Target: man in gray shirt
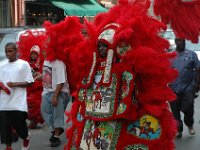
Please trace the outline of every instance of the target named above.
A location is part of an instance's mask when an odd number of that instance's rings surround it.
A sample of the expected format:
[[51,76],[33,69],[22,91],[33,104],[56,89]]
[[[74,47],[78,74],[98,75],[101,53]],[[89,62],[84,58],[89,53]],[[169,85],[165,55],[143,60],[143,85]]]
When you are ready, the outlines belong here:
[[176,49],[177,55],[175,59],[172,60],[172,67],[178,70],[178,76],[175,81],[171,84],[171,87],[176,94],[178,98],[174,101],[170,103],[171,109],[175,119],[177,120],[178,124],[178,132],[176,137],[178,138],[182,137],[183,125],[183,123],[181,119],[180,112],[181,110],[184,114],[184,122],[188,128],[188,130],[190,135],[194,135],[195,131],[193,127],[194,121],[194,116],[193,118],[194,112],[194,99],[195,91],[199,89],[199,68],[200,66],[198,58],[196,53],[193,51],[185,49],[185,40],[183,39],[177,38],[175,39]]

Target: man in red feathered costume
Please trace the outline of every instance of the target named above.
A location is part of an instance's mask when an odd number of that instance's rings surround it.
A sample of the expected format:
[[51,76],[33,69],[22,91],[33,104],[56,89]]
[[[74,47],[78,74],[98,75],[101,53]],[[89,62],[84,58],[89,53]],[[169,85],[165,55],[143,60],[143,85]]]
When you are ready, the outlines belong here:
[[68,119],[72,124],[66,133],[68,139],[68,143],[65,147],[66,150],[75,149],[93,150],[97,149],[120,150],[124,149],[161,150],[170,150],[174,149],[174,144],[173,140],[176,133],[176,125],[171,113],[168,108],[167,101],[175,100],[175,95],[167,84],[172,81],[178,73],[170,67],[171,65],[169,59],[175,56],[173,53],[167,53],[166,50],[169,46],[169,42],[158,36],[159,31],[166,29],[166,26],[160,22],[146,15],[149,7],[149,2],[145,0],[141,1],[136,1],[120,0],[120,4],[112,8],[109,12],[98,15],[93,23],[86,22],[85,26],[88,36],[85,40],[81,33],[81,26],[76,17],[68,17],[63,21],[56,25],[45,23],[46,30],[51,39],[56,39],[51,41],[47,50],[49,60],[61,59],[65,63],[69,71],[69,80],[71,93],[75,99],[72,106],[71,112],[67,112]]
[[42,91],[43,88],[42,87],[41,75],[42,71],[43,57],[41,53],[41,51],[44,47],[43,42],[45,41],[46,37],[44,32],[35,30],[36,31],[27,31],[23,34],[20,37],[20,39],[18,43],[19,53],[20,54],[19,57],[29,62],[30,65],[32,70],[32,74],[34,78],[34,83],[32,87],[27,88],[27,92],[28,110],[28,118],[30,121],[29,128],[36,128],[38,123],[43,123],[43,120],[40,112],[40,108]]

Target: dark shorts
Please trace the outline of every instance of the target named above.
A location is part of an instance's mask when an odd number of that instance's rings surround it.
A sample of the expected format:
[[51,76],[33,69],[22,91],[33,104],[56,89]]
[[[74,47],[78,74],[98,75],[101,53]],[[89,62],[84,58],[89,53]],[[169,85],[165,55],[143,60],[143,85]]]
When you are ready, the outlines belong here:
[[0,121],[1,119],[0,127],[1,139],[1,143],[9,144],[12,143],[12,129],[14,128],[18,134],[20,138],[25,139],[28,135],[28,130],[26,121],[27,117],[27,113],[26,112],[18,111],[0,111]]

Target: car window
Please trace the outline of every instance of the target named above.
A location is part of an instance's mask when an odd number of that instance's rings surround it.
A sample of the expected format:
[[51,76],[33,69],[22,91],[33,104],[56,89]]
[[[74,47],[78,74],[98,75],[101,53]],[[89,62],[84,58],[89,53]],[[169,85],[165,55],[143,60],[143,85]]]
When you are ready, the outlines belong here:
[[200,51],[200,39],[199,37],[199,42],[197,43],[193,43],[190,41],[186,40],[186,48],[194,51]]
[[164,31],[163,37],[166,39],[175,39],[175,36],[173,32],[171,31],[166,31],[165,33]]
[[5,53],[5,45],[10,42],[16,42],[16,34],[10,34],[6,33],[8,34],[2,33],[0,33],[0,61],[6,58]]

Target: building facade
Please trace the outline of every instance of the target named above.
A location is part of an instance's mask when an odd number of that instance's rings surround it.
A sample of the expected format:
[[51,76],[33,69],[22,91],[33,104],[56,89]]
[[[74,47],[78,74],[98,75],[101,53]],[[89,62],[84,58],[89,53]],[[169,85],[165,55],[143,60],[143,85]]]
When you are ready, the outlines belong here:
[[[64,11],[61,9],[55,6],[47,0],[0,0],[0,28],[5,27],[24,26],[40,26],[43,24],[44,20],[48,20],[54,23],[56,23],[63,19],[65,17],[64,15]],[[102,2],[109,2],[113,5],[117,4],[119,0],[97,0],[98,4],[102,4]]]
[[48,20],[54,23],[56,23],[62,19],[64,18],[64,11],[54,6],[47,0],[0,0],[0,28],[5,27],[24,26],[41,26],[44,21],[44,20]]
[[0,0],[0,21],[1,19],[0,23],[0,27],[11,26],[11,10],[9,6],[11,5],[11,0]]

